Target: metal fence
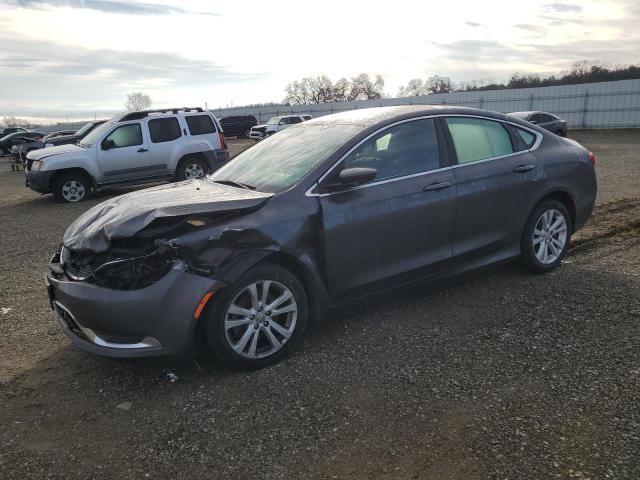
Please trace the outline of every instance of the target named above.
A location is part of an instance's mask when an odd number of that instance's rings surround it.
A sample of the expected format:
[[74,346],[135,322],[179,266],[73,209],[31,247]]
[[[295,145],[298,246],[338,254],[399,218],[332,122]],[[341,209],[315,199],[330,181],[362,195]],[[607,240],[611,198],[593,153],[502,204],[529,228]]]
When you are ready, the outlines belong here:
[[348,110],[381,106],[420,104],[432,105],[443,104],[481,108],[506,113],[516,111],[540,110],[556,114],[566,120],[570,128],[578,129],[597,128],[640,128],[640,79],[586,84],[470,92],[460,92],[413,97],[330,103],[314,105],[292,106],[239,107],[210,110],[218,117],[230,115],[254,115],[260,123],[266,122],[270,117],[289,114],[310,114],[315,117]]

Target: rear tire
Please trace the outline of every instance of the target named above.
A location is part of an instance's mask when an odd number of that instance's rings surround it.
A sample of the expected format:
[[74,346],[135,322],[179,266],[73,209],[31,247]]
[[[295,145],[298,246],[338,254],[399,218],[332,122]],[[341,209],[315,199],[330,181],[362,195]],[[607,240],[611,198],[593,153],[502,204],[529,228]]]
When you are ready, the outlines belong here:
[[82,201],[90,197],[91,193],[91,183],[89,179],[86,175],[79,172],[71,172],[62,174],[54,178],[51,189],[55,201],[61,203],[74,203]]
[[556,268],[561,262],[569,246],[573,227],[571,216],[563,203],[554,199],[548,199],[540,203],[534,210],[527,221],[521,239],[521,259],[526,269],[534,273],[546,273]]
[[187,180],[197,178],[201,178],[206,175],[208,170],[208,166],[205,160],[201,158],[196,157],[192,157],[186,159],[181,162],[178,168],[177,172],[177,176],[178,180]]
[[266,263],[252,268],[242,275],[234,284],[214,295],[214,302],[206,313],[205,335],[209,348],[216,358],[228,367],[236,369],[258,369],[274,364],[284,357],[299,341],[306,326],[308,315],[308,308],[306,292],[300,281],[289,271],[275,264]]

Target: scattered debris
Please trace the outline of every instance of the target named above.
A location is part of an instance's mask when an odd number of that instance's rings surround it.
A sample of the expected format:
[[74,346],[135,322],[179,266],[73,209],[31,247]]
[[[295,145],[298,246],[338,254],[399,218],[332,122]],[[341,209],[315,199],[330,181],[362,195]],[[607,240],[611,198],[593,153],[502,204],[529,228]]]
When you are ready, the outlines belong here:
[[169,371],[166,373],[166,377],[169,382],[173,384],[174,383],[178,380],[179,377],[173,372]]
[[0,313],[3,315],[8,314],[12,309],[12,307],[0,307]]
[[118,404],[116,408],[119,409],[126,411],[129,411],[132,407],[132,402],[125,402]]

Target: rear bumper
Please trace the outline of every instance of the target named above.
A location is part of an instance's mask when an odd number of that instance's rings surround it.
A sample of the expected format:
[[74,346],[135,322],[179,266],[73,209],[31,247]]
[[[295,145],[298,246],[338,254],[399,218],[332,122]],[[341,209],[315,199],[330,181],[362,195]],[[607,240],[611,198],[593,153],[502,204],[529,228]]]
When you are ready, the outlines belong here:
[[[52,307],[64,332],[77,347],[92,353],[109,357],[139,357],[188,354],[193,351],[196,322],[194,313],[203,295],[222,286],[221,282],[189,273],[177,265],[167,275],[149,287],[138,290],[126,291],[112,290],[81,281],[70,281],[62,274],[46,274],[47,288]],[[59,263],[54,266],[60,272]],[[55,256],[52,263],[58,261]]]
[[54,172],[52,171],[25,171],[26,182],[26,186],[37,192],[42,193],[50,193],[50,181],[52,176]]

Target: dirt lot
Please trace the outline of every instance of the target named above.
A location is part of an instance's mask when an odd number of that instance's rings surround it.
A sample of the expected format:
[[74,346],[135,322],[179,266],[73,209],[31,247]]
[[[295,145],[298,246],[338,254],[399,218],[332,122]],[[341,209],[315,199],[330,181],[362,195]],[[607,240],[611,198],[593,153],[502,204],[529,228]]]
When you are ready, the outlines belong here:
[[[150,361],[117,361],[96,357],[72,348],[57,327],[47,303],[42,280],[48,259],[71,220],[106,196],[77,205],[59,205],[22,187],[22,175],[11,172],[3,160],[0,169],[0,283],[0,478],[185,478],[257,478],[455,479],[640,478],[640,154],[640,132],[593,131],[573,135],[598,155],[599,204],[589,225],[578,234],[562,268],[547,276],[529,276],[512,263],[436,285],[417,287],[341,311],[308,329],[303,346],[281,364],[254,373],[231,372],[212,362],[173,369],[179,380],[168,382],[166,366]],[[247,143],[230,142],[235,150]]]

